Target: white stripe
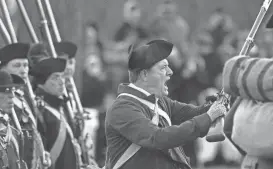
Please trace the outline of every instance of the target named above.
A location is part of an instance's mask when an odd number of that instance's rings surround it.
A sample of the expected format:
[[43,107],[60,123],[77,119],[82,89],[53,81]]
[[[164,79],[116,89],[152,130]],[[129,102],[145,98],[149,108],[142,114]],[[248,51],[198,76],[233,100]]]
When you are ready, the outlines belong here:
[[[123,96],[128,96],[134,98],[138,100],[142,103],[146,105],[152,110],[154,110],[155,106],[156,105],[150,102],[140,98],[134,95],[126,93],[122,93],[118,95],[118,97]],[[170,127],[172,125],[171,120],[169,116],[166,112],[159,108],[158,109],[158,114],[165,118],[165,120],[169,123]]]
[[38,126],[36,125],[36,121],[29,106],[25,100],[21,101],[19,98],[15,97],[13,100],[14,104],[19,108],[23,110],[25,110],[32,122],[33,122],[34,126]]
[[[65,123],[66,127],[67,130],[72,140],[73,139],[74,139],[73,131],[72,130],[70,126],[64,117],[61,118],[61,113],[56,110],[57,109],[50,107],[52,106],[46,105],[45,104],[45,108],[50,112],[59,120],[61,120]],[[62,111],[61,109],[60,111]]]

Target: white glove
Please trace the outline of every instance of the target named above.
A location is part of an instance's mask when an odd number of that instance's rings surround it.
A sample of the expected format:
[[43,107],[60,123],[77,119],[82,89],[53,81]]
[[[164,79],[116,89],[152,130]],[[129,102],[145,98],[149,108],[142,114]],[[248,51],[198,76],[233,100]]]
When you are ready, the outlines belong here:
[[208,109],[207,113],[209,116],[213,124],[219,117],[221,117],[225,116],[226,112],[226,108],[223,104],[218,101],[215,101],[211,106],[209,110]]

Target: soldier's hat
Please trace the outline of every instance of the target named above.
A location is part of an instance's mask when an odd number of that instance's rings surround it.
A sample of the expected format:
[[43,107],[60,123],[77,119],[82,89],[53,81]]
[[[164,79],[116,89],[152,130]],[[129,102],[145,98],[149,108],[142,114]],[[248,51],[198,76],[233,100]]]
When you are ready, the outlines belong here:
[[40,61],[32,67],[32,68],[29,73],[29,74],[35,78],[36,83],[40,84],[44,84],[46,80],[47,80],[50,75],[56,72],[62,72],[65,70],[66,66],[66,59],[60,58],[47,58]]
[[6,90],[6,89],[14,87],[17,88],[22,87],[25,83],[23,79],[17,75],[13,74],[9,74],[8,72],[4,71],[0,71],[0,92],[5,92]]
[[12,60],[17,59],[27,59],[28,52],[30,48],[30,44],[24,43],[12,43],[14,44],[10,44],[0,49],[0,67],[5,65]]
[[269,20],[266,25],[266,28],[272,29],[273,27],[273,14],[272,14]]
[[158,62],[167,58],[171,53],[173,48],[173,44],[164,40],[153,40],[142,46],[135,48],[132,46],[130,46],[129,51],[129,55],[128,66],[129,70],[134,71],[146,69],[152,68],[151,67]]
[[70,59],[75,57],[77,50],[77,45],[74,44],[74,43],[67,41],[62,41],[60,42],[54,42],[54,45],[57,55],[59,55],[59,56],[64,54],[68,55],[68,58],[65,59]]
[[31,67],[36,64],[43,59],[48,58],[50,57],[49,53],[48,53],[46,45],[43,43],[38,43],[36,44],[32,44],[30,47],[30,49],[28,53],[28,58],[30,63],[30,67]]

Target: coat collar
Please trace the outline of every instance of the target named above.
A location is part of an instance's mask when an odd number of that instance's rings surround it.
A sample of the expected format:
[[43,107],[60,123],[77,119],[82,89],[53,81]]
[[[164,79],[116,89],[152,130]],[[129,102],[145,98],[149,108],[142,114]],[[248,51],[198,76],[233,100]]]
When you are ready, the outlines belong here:
[[41,88],[37,88],[37,91],[36,92],[37,96],[42,97],[43,100],[47,103],[54,108],[58,108],[56,109],[60,108],[60,107],[64,102],[64,100],[48,93],[46,92]]
[[126,83],[123,83],[119,85],[118,90],[118,95],[122,93],[126,93],[134,95],[140,98],[144,99],[153,103],[155,102],[155,96],[154,94],[150,94],[146,91],[142,91],[143,89],[139,90],[141,89],[139,88],[134,85]]

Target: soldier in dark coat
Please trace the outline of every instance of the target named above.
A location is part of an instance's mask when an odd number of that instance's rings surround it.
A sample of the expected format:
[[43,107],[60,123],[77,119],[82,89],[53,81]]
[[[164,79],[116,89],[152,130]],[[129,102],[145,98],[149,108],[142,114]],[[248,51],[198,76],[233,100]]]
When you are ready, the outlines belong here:
[[184,153],[182,146],[187,142],[206,135],[211,125],[218,118],[223,116],[226,110],[224,106],[217,101],[211,105],[195,106],[182,103],[172,100],[167,97],[168,93],[168,88],[166,84],[172,74],[172,70],[169,68],[167,58],[171,53],[173,46],[171,43],[161,40],[155,40],[135,49],[131,47],[128,61],[130,84],[121,84],[118,89],[119,95],[107,112],[105,126],[106,124],[107,152],[106,169],[115,169],[119,168],[126,169],[191,169],[189,160]]
[[[25,86],[24,88],[15,90],[14,108],[23,131],[24,137],[24,151],[23,155],[29,169],[43,168],[43,162],[47,166],[50,162],[49,154],[43,151],[44,150],[42,140],[40,135],[37,130],[36,117],[40,114],[34,114],[32,109],[27,101],[28,93]],[[30,48],[30,44],[20,43],[14,43],[3,47],[0,51],[0,69],[5,71],[9,73],[15,74],[21,77],[26,83],[28,79],[29,65],[27,56]],[[42,159],[45,155],[47,159]],[[41,159],[46,160],[41,162]],[[45,163],[49,162],[48,164]]]
[[[12,99],[14,99],[14,95],[12,92],[13,89],[24,86],[24,81],[19,76],[13,75],[3,71],[0,71],[0,168],[19,169],[20,166],[23,169],[25,165],[23,166],[22,167],[20,161],[19,144],[17,139],[19,135],[19,133],[15,128],[11,126],[15,122],[13,121],[17,119],[10,118],[13,116],[10,116],[11,112],[10,112],[13,107],[13,103]],[[22,166],[25,160],[22,160]]]
[[63,94],[65,89],[64,78],[64,72],[66,65],[66,60],[60,58],[56,59],[52,58],[47,58],[42,60],[32,67],[30,73],[33,77],[36,84],[37,82],[37,88],[36,92],[37,96],[43,99],[44,105],[40,109],[43,115],[44,120],[44,124],[38,124],[38,128],[41,133],[46,150],[50,152],[51,159],[52,163],[51,169],[79,169],[81,164],[80,163],[80,151],[76,141],[74,137],[73,132],[70,126],[67,121],[64,110],[66,112],[65,104],[67,100],[63,99]]

